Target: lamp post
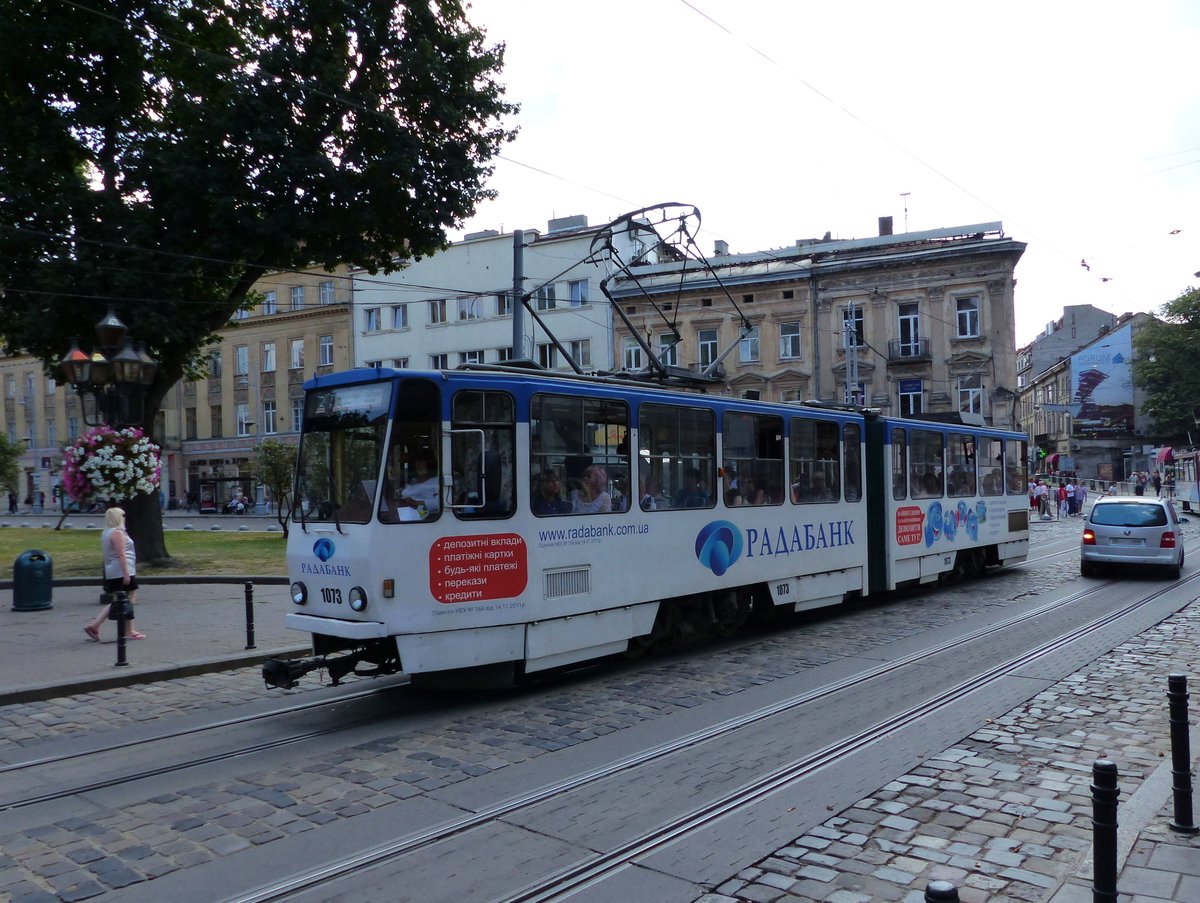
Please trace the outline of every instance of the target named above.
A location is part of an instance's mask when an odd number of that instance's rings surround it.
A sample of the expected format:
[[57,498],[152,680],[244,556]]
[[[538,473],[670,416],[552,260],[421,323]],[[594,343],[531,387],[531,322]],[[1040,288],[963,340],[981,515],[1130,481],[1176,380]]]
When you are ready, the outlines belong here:
[[[110,307],[105,317],[95,325],[96,349],[91,355],[81,349],[77,338],[72,338],[72,346],[59,362],[69,383],[80,399],[85,424],[93,427],[103,424],[118,428],[141,424],[144,419],[146,395],[155,378],[159,363],[145,351],[141,343],[136,346],[128,334],[128,328]],[[89,395],[92,399],[94,416],[89,420],[87,402]]]

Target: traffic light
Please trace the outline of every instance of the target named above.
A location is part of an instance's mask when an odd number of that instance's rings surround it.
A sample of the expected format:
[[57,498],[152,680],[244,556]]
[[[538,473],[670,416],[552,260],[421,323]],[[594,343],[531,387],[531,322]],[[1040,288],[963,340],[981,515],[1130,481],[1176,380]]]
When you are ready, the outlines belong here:
[[1039,460],[1045,459],[1047,456],[1046,450],[1042,448],[1038,448],[1037,452],[1037,456]]

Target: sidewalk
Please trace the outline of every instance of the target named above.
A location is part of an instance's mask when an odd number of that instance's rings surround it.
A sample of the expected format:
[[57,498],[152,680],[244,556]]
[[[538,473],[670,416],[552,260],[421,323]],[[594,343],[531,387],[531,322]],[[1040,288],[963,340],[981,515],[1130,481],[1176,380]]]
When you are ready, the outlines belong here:
[[0,705],[24,702],[253,665],[277,654],[308,650],[307,636],[284,628],[285,613],[290,609],[285,578],[262,578],[253,585],[254,649],[248,651],[244,581],[218,582],[203,578],[171,577],[143,581],[136,608],[136,626],[148,639],[126,642],[126,666],[117,667],[116,621],[109,622],[101,628],[102,643],[89,642],[82,628],[99,613],[99,583],[67,585],[54,584],[51,608],[38,611],[12,611],[12,588],[0,588]]

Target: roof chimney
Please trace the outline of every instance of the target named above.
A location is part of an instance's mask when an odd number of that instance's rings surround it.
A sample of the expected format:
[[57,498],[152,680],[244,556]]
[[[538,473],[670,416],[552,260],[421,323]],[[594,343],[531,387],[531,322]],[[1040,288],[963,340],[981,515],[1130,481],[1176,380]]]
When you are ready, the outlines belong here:
[[880,216],[878,219],[878,224],[879,236],[891,236],[893,233],[893,216]]
[[714,243],[714,256],[720,257],[721,256],[727,256],[729,253],[729,246],[727,241],[717,239]]

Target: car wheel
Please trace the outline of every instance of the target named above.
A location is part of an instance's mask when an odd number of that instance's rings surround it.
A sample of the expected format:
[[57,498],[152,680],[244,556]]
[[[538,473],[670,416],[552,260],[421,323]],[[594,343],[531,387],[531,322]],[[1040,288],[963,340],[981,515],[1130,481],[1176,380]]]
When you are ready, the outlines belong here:
[[1173,565],[1166,568],[1167,578],[1173,580],[1178,580],[1181,575],[1181,565]]

